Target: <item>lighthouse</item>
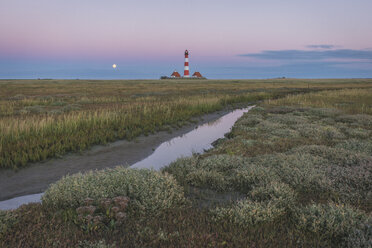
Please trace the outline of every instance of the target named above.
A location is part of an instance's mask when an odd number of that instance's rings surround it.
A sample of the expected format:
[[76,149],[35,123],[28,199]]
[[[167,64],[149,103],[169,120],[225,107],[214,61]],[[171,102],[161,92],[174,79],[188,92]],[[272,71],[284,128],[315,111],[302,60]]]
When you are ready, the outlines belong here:
[[[185,50],[184,55],[185,55],[184,70],[184,74],[182,78],[187,79],[207,79],[201,75],[200,72],[196,72],[191,76],[190,77],[189,62],[189,54],[188,50]],[[180,73],[178,73],[175,69],[174,71],[169,78],[169,76],[162,76],[159,78],[164,79],[180,79],[181,77]]]
[[189,68],[189,66],[188,53],[189,55],[188,50],[185,50],[185,55],[184,70],[184,77],[190,77]]

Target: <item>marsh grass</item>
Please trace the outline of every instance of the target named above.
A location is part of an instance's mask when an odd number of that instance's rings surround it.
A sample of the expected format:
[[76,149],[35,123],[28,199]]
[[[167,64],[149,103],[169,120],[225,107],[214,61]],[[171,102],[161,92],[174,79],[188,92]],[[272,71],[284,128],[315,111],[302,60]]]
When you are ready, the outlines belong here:
[[103,144],[121,139],[132,139],[142,134],[147,135],[158,131],[170,126],[179,127],[183,125],[193,117],[216,111],[232,105],[282,97],[288,94],[293,94],[330,89],[349,88],[360,88],[367,89],[371,87],[370,80],[289,80],[207,80],[199,81],[159,80],[133,81],[59,80],[0,80],[0,168],[22,168],[31,162],[42,161],[49,158],[58,157],[69,152],[81,151],[97,144]]
[[[372,198],[372,190],[371,115],[366,114],[364,106],[349,108],[340,107],[334,108],[325,108],[347,96],[352,96],[354,102],[370,100],[365,98],[365,92],[349,89],[331,96],[328,104],[326,96],[321,92],[287,97],[271,101],[265,101],[261,107],[257,107],[239,119],[225,139],[216,142],[216,147],[202,155],[181,159],[173,163],[163,170],[173,175],[180,184],[195,187],[222,192],[237,191],[246,195],[245,199],[239,199],[234,202],[209,208],[215,222],[255,229],[264,224],[276,229],[278,220],[285,218],[289,221],[281,227],[298,232],[300,243],[308,239],[314,239],[320,242],[313,246],[350,247],[368,247],[371,243],[371,230],[370,225]],[[318,95],[325,101],[317,108],[307,106],[316,105],[317,101],[310,100],[313,95]],[[288,104],[288,100],[296,99],[296,104]],[[285,103],[289,106],[279,106]],[[307,243],[305,247],[312,247]]]
[[[151,119],[151,112],[160,115],[164,109],[168,109],[165,115],[173,120],[184,121],[186,116],[217,109],[228,104],[270,98],[239,119],[230,133],[216,143],[214,148],[203,154],[177,160],[160,172],[130,170],[119,168],[68,176],[50,187],[44,197],[42,204],[30,204],[13,211],[0,212],[0,247],[119,247],[370,247],[372,238],[371,219],[372,193],[372,118],[369,111],[370,82],[366,80],[359,85],[363,90],[354,89],[350,80],[284,80],[268,80],[257,83],[253,81],[231,81],[228,86],[223,82],[208,81],[207,85],[184,85],[175,80],[175,86],[171,86],[166,82],[125,82],[128,92],[136,91],[137,96],[129,95],[124,99],[117,95],[110,97],[96,98],[67,94],[72,99],[78,99],[81,108],[62,114],[46,115],[42,117],[51,121],[40,124],[41,130],[58,118],[62,120],[68,116],[82,115],[81,121],[87,118],[96,131],[100,127],[115,126],[110,118],[117,115],[123,107],[121,101],[132,108],[133,116],[140,115],[134,127]],[[128,197],[129,201],[124,212],[128,214],[123,223],[109,228],[88,228],[76,221],[78,209],[97,206],[102,198]],[[41,90],[32,83],[21,82],[20,86],[24,91],[37,92]],[[42,118],[38,113],[26,113],[16,117],[25,120]],[[316,87],[328,91],[302,94],[307,90]],[[121,82],[110,82],[109,86],[120,92]],[[5,114],[2,121],[6,120],[10,124],[17,115],[10,117]],[[27,98],[27,92],[22,95],[14,96],[19,102]],[[202,108],[197,104],[202,91],[204,104]],[[67,81],[62,83],[76,89],[79,85]],[[101,216],[104,212],[97,207],[93,213]],[[75,103],[65,98],[66,105],[54,104],[59,107]],[[289,93],[300,94],[271,100]],[[348,105],[338,104],[346,99],[353,103]],[[14,113],[24,106],[13,105]],[[167,108],[176,102],[179,109]],[[149,92],[147,87],[154,87],[160,90]],[[284,82],[287,87],[296,87],[292,90],[283,89]],[[26,122],[22,128],[27,131],[30,125]],[[89,206],[84,203],[87,197],[91,197]],[[181,94],[177,96],[162,98],[168,94]],[[101,92],[111,92],[105,85]],[[91,81],[92,88],[101,84]],[[176,115],[186,109],[188,114]],[[39,100],[34,106],[44,106]],[[108,118],[98,122],[108,112]],[[341,88],[351,88],[335,91],[328,90]],[[229,96],[217,91],[227,91]],[[57,91],[68,90],[63,86]],[[90,114],[96,112],[95,116],[88,118]],[[177,122],[166,123],[171,126]],[[105,226],[110,226],[107,219]]]
[[289,95],[283,98],[274,100],[267,100],[264,105],[269,106],[289,106],[326,108],[333,108],[338,109],[346,113],[351,114],[372,114],[372,89],[345,89],[330,91],[325,91],[301,95]]
[[[151,99],[143,99],[122,105],[114,104],[110,107],[97,110],[90,110],[82,111],[71,105],[64,106],[61,112],[65,112],[65,106],[70,108],[67,114],[59,114],[55,112],[47,114],[41,110],[39,105],[32,106],[32,110],[37,115],[6,117],[2,118],[0,125],[0,144],[1,152],[0,167],[7,168],[11,167],[15,168],[24,166],[29,162],[34,162],[43,160],[70,152],[84,150],[95,144],[103,144],[120,139],[132,139],[141,134],[147,135],[160,130],[165,126],[173,125],[180,126],[193,117],[219,110],[225,106],[218,97],[210,97],[206,99],[196,99],[196,97],[189,97],[164,101]],[[246,100],[255,100],[255,96],[246,96]]]

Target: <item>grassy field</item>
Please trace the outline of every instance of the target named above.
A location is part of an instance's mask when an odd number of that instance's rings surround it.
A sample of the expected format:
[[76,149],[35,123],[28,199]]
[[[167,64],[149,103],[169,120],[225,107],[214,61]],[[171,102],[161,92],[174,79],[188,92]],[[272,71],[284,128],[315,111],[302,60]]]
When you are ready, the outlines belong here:
[[372,80],[279,80],[220,80],[202,80],[184,81],[180,80],[114,81],[54,80],[0,80],[0,168],[21,168],[32,162],[42,161],[49,158],[62,156],[67,153],[85,150],[93,145],[106,143],[121,139],[132,139],[138,135],[151,133],[161,130],[169,130],[173,127],[182,126],[193,117],[220,110],[229,105],[240,103],[254,102],[265,99],[273,99],[290,94],[328,89],[349,88],[370,88]]
[[[167,82],[157,81],[164,95],[155,97],[156,101],[185,99],[186,103],[183,107],[192,106],[207,88],[215,93],[205,94],[203,101],[213,101],[221,108],[235,102],[246,102],[264,99],[258,106],[243,116],[225,138],[218,141],[214,148],[201,155],[180,159],[159,172],[118,168],[68,176],[51,186],[44,195],[41,204],[29,204],[13,211],[0,211],[0,247],[265,247],[371,247],[372,233],[371,207],[372,203],[372,94],[370,81],[329,80],[217,81],[209,81],[204,85],[190,83],[174,86]],[[22,118],[47,118],[48,114],[43,115],[27,113]],[[128,84],[135,88],[136,82],[109,82],[122,86]],[[87,113],[89,105],[82,105],[76,114]],[[138,82],[141,87],[152,87],[155,82]],[[147,99],[155,96],[139,96],[131,100]],[[97,111],[99,104],[91,103],[90,107]],[[22,87],[33,86],[33,83],[23,82]],[[141,92],[151,92],[146,89],[140,88]],[[18,111],[24,107],[16,107],[13,111]],[[59,114],[65,116],[76,112]],[[14,112],[11,117],[21,115]]]

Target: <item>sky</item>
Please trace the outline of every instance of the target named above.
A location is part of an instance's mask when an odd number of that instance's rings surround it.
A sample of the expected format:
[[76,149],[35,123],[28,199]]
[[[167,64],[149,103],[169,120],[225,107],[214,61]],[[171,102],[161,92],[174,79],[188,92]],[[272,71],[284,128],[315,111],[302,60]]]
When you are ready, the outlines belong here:
[[[310,78],[372,78],[372,0],[366,0],[208,0],[31,0],[0,0],[0,78],[36,78],[149,79],[158,78],[163,75],[170,75],[175,69],[183,74],[184,50],[188,48],[191,74],[197,70],[209,78],[266,78],[283,77]],[[117,64],[117,68],[113,69],[112,64]]]

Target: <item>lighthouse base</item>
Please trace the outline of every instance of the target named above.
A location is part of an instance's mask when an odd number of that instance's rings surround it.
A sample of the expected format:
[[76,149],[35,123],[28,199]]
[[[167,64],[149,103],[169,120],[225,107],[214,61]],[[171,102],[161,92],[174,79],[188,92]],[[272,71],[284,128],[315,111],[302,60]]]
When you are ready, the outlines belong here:
[[180,80],[191,80],[204,79],[208,79],[204,77],[198,78],[200,77],[178,77],[180,78],[172,77],[163,76],[159,78],[161,79],[165,79]]

